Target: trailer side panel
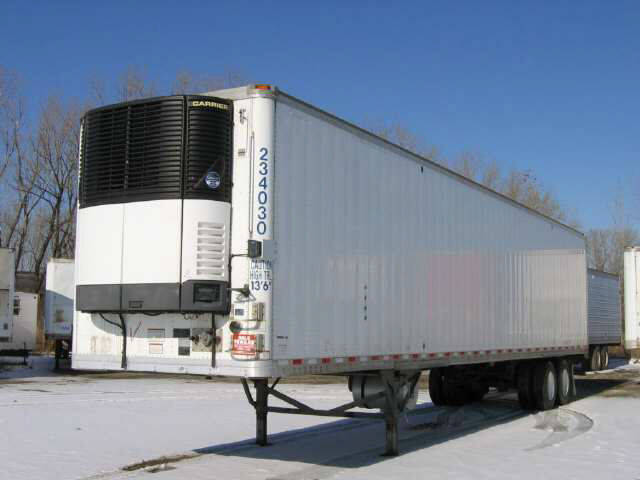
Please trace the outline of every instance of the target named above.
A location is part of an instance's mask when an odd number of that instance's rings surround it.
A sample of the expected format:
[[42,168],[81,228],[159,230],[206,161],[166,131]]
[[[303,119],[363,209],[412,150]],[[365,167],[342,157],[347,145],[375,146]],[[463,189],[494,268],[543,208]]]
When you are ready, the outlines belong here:
[[278,255],[274,264],[273,353],[275,359],[338,357],[432,353],[449,353],[536,348],[549,349],[587,344],[586,315],[586,269],[584,236],[389,145],[288,96],[280,95],[276,106],[275,227]]

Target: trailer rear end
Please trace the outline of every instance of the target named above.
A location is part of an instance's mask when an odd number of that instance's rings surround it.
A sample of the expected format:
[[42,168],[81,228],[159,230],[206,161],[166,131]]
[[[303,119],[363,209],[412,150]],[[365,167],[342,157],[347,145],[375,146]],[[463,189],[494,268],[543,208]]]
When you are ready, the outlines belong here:
[[13,249],[4,248],[0,248],[0,351],[6,349],[8,343],[12,341],[13,333],[13,316],[14,304],[15,282],[15,261]]
[[640,354],[640,251],[640,247],[628,247],[624,253],[624,309],[625,313],[624,322],[624,348],[637,358]]
[[56,368],[61,358],[68,359],[70,352],[74,311],[75,285],[74,279],[75,263],[70,259],[50,259],[47,265],[44,310],[45,337],[55,343]]
[[588,279],[588,329],[589,351],[583,363],[583,370],[603,370],[608,367],[609,355],[608,350],[610,346],[619,346],[622,341],[622,320],[620,280],[618,276],[589,268],[587,273]]

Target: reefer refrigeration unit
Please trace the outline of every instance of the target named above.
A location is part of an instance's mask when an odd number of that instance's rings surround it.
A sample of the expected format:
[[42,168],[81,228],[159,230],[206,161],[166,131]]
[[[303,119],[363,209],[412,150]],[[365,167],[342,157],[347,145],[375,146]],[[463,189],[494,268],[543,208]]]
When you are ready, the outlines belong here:
[[625,313],[624,322],[624,346],[626,350],[634,350],[631,355],[638,357],[640,346],[640,247],[628,247],[624,253],[624,309]]
[[[378,406],[392,398],[403,398],[387,414],[410,404],[420,370],[432,368],[434,402],[460,402],[472,390],[477,398],[498,374],[483,375],[489,365],[503,365],[505,383],[519,378],[561,379],[560,392],[569,395],[569,359],[587,352],[585,241],[582,234],[413,153],[267,85],[252,85],[195,96],[163,97],[109,106],[87,112],[82,126],[77,244],[76,313],[74,323],[74,368],[139,370],[237,376],[256,381],[258,424],[266,427],[266,397],[276,391],[266,387],[266,378],[306,374],[348,373],[355,406]],[[473,390],[460,384],[459,370],[479,372]],[[528,380],[520,382],[525,404],[537,394]],[[519,360],[536,360],[519,370]]]
[[13,319],[14,299],[15,277],[15,260],[13,250],[8,248],[0,248],[0,350],[6,349],[6,344],[11,341],[13,333]]
[[607,368],[609,359],[608,347],[620,345],[622,340],[622,319],[620,282],[618,276],[589,268],[587,275],[588,279],[588,329],[589,353],[583,364],[585,370],[603,370]]

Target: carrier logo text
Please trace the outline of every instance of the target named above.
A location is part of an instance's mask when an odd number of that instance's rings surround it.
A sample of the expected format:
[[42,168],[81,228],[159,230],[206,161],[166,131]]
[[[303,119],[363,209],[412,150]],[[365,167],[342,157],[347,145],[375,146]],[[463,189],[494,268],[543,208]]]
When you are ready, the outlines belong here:
[[226,110],[228,110],[228,105],[219,103],[218,102],[208,101],[193,101],[192,103],[192,107],[211,107]]

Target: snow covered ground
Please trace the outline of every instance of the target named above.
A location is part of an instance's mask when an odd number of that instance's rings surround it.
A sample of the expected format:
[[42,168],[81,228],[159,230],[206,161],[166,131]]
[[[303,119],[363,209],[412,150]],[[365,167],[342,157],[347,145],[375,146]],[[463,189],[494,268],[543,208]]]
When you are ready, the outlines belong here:
[[[460,408],[432,407],[426,393],[421,391],[419,408],[403,419],[400,435],[401,455],[393,459],[380,456],[384,443],[383,424],[368,420],[339,420],[317,417],[269,414],[270,447],[254,446],[255,414],[245,399],[240,384],[209,381],[203,378],[109,374],[60,375],[51,373],[51,358],[35,358],[30,367],[16,367],[0,372],[0,478],[26,480],[61,479],[156,479],[396,479],[440,478],[473,479],[640,479],[640,366],[628,365],[611,371],[579,378],[578,389],[586,396],[565,408],[531,415],[519,410],[513,395],[492,394],[481,403]],[[282,391],[319,408],[332,407],[350,400],[350,394],[342,384],[315,385],[293,384],[281,386]],[[165,457],[175,460],[129,471],[122,467]]]

